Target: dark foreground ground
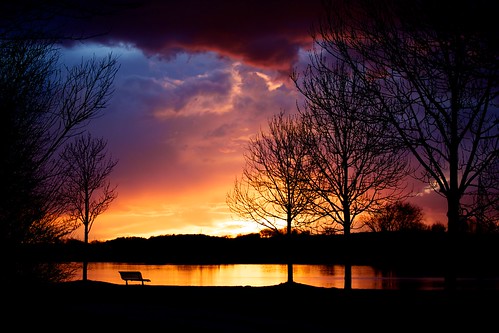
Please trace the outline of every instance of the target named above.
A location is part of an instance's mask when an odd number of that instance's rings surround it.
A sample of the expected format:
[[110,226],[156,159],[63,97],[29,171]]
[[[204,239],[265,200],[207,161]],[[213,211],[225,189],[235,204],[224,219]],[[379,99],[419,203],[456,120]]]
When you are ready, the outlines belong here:
[[358,332],[366,330],[380,332],[445,332],[451,330],[462,332],[491,332],[497,330],[499,323],[499,291],[493,290],[422,291],[410,290],[347,290],[315,287],[298,284],[286,284],[264,287],[205,287],[121,285],[90,281],[76,281],[41,287],[6,287],[2,294],[2,326],[14,332],[33,330],[51,332],[120,332],[151,332],[152,329],[165,332]]

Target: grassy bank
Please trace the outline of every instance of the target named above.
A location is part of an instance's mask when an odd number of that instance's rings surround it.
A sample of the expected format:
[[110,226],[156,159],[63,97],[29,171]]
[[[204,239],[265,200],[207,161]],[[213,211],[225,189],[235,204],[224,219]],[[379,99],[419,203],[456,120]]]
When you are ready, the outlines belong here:
[[154,328],[172,332],[354,332],[374,329],[389,332],[421,331],[428,332],[447,330],[451,328],[481,332],[496,326],[496,320],[499,298],[499,291],[488,290],[426,291],[373,290],[348,290],[314,287],[295,283],[264,287],[192,287],[133,285],[126,286],[92,281],[77,281],[43,286],[27,286],[10,289],[10,297],[5,300],[8,305],[4,325],[10,324],[17,330],[36,328],[54,331],[65,331],[83,328],[94,331],[116,330],[123,327],[127,332],[136,327],[143,331]]

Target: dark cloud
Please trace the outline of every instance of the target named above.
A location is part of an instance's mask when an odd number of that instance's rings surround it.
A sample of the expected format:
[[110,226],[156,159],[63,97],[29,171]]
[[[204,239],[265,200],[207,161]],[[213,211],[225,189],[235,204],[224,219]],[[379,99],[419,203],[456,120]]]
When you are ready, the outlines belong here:
[[197,52],[214,51],[220,55],[238,59],[252,65],[284,71],[288,71],[297,60],[299,48],[308,46],[311,42],[310,32],[312,25],[317,21],[320,11],[320,0],[278,1],[198,1],[194,0],[172,1],[149,0],[137,2],[122,3],[118,6],[108,2],[104,15],[93,16],[80,22],[73,28],[79,30],[82,35],[101,35],[91,39],[95,41],[111,45],[128,44],[138,48],[150,55],[158,55],[169,58],[180,52]]

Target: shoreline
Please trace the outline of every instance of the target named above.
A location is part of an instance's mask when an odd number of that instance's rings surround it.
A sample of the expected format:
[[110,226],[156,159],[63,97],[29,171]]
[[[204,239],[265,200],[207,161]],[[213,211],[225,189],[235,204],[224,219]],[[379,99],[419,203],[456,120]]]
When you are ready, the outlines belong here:
[[69,325],[84,325],[89,328],[163,328],[171,332],[201,331],[206,332],[281,332],[285,331],[320,332],[334,332],[333,327],[345,331],[353,331],[378,328],[386,332],[420,329],[426,331],[456,327],[462,329],[468,327],[474,331],[496,325],[499,295],[499,290],[415,290],[341,289],[317,287],[296,283],[259,287],[241,286],[221,287],[193,286],[121,285],[104,282],[80,280],[53,284],[41,287],[25,287],[16,291],[17,298],[11,304],[10,310],[27,314],[35,320],[24,323],[26,328],[33,323],[37,329],[45,325],[52,330],[67,329]]

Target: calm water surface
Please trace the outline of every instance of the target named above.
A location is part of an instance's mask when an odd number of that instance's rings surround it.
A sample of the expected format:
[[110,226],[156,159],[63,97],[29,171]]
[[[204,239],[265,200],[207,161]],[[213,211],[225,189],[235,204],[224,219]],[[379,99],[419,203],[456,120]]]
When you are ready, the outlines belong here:
[[[88,279],[119,284],[125,283],[120,277],[119,270],[141,271],[144,278],[148,278],[152,281],[145,283],[149,285],[202,286],[268,286],[280,284],[287,281],[287,264],[254,264],[210,265],[185,265],[169,264],[159,265],[102,262],[88,264]],[[444,278],[440,276],[430,277],[397,277],[391,272],[381,271],[369,266],[352,266],[352,288],[357,289],[417,289],[421,290],[440,289],[444,287]],[[313,265],[293,264],[293,281],[313,286],[343,288],[344,284],[344,265]],[[499,288],[499,279],[479,280],[475,279],[459,279],[459,285],[463,288]],[[74,276],[74,281],[82,278],[81,266]]]

